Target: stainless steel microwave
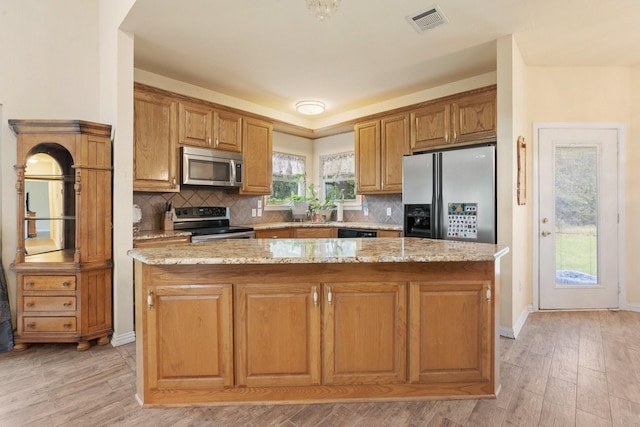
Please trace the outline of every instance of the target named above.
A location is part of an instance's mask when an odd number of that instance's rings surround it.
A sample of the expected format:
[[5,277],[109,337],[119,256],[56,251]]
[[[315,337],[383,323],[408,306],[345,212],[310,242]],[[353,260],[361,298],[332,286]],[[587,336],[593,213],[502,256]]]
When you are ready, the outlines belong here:
[[185,146],[181,148],[182,165],[181,182],[184,185],[206,186],[219,187],[238,187],[242,186],[242,155],[238,153],[229,152],[218,150]]

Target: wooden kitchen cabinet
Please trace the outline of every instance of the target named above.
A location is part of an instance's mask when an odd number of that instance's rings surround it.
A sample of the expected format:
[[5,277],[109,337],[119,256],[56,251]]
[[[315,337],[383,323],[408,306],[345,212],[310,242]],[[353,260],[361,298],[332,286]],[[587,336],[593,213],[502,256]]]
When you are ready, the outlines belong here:
[[148,333],[148,364],[150,375],[150,387],[159,390],[205,388],[221,389],[233,385],[233,361],[232,294],[231,285],[204,285],[182,286],[156,286],[145,297],[146,304],[141,307],[136,306],[136,318],[142,318]]
[[337,237],[337,229],[333,227],[299,227],[294,229],[294,238],[333,238]]
[[250,118],[243,119],[242,145],[243,169],[242,186],[240,190],[240,194],[271,195],[272,164],[272,152],[273,126],[271,123],[256,119]]
[[241,152],[242,148],[242,116],[235,113],[214,109],[208,105],[181,101],[179,105],[178,127],[179,131],[179,143],[183,145],[187,145],[224,150],[224,151]]
[[162,94],[154,93],[136,86],[134,90],[134,152],[133,191],[163,192],[176,192],[180,191],[179,178],[179,152],[177,142],[177,103],[174,99]]
[[323,291],[323,384],[367,384],[398,383],[406,381],[406,305],[406,282],[351,282],[349,283],[324,283]]
[[402,233],[401,231],[387,230],[377,230],[377,237],[379,238],[392,237],[390,238],[398,237],[402,237]]
[[380,119],[356,124],[355,129],[356,190],[357,194],[393,194],[402,192],[402,156],[409,153],[409,114],[397,114]]
[[[17,244],[16,257],[11,269],[17,273],[17,330],[14,339],[16,351],[24,350],[29,343],[67,342],[77,344],[77,351],[88,350],[90,340],[96,339],[99,345],[107,344],[112,333],[112,170],[111,125],[75,120],[9,120],[9,124],[17,137],[17,162],[15,167],[18,177],[16,185],[18,203]],[[27,216],[26,195],[48,199],[49,211],[41,216]],[[46,229],[45,236],[30,237],[26,232],[30,221],[36,222],[36,228]]]
[[293,228],[275,228],[277,229],[255,230],[254,233],[256,239],[265,239],[286,238],[293,238]]
[[410,282],[409,333],[409,380],[413,383],[438,383],[490,381],[492,362],[493,312],[491,280],[454,281]]
[[459,144],[489,142],[494,142],[497,136],[497,126],[496,91],[494,86],[488,88],[459,95],[442,100],[437,100],[411,113],[411,152],[416,152],[447,147],[453,144]]
[[320,384],[320,305],[319,300],[321,284],[317,283],[284,284],[237,284],[235,290],[236,356],[237,366],[236,385],[250,387],[295,385],[295,386]]

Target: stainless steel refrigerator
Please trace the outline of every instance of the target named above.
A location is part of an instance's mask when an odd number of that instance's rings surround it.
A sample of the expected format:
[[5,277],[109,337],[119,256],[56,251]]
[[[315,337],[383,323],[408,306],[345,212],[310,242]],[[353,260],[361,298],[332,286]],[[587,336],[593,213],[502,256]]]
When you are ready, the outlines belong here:
[[404,236],[409,237],[418,237],[488,243],[496,243],[496,162],[495,145],[485,145],[441,151],[430,152],[403,157],[403,186]]

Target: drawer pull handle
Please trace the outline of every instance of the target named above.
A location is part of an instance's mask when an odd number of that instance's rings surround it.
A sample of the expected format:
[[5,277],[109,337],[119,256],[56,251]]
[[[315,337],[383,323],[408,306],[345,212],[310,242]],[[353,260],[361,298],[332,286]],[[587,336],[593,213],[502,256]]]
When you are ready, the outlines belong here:
[[66,323],[62,326],[66,329],[70,329],[72,325],[70,323]]
[[29,329],[35,329],[36,325],[35,323],[28,323],[27,325],[26,323],[26,328]]
[[35,304],[32,302],[27,302],[26,305],[28,307],[33,307]]
[[70,282],[66,281],[62,283],[62,286],[65,287],[70,287],[71,283],[70,285]]
[[26,287],[32,287],[34,286],[34,282],[30,281],[29,281],[27,282],[26,283]]
[[67,302],[63,303],[63,306],[66,307],[71,307],[72,305],[72,303],[70,302]]
[[148,290],[147,299],[148,310],[151,310],[153,307],[153,292]]
[[317,307],[318,305],[318,294],[317,289],[314,285],[313,290],[313,301],[314,307]]
[[328,287],[327,300],[328,304],[331,305],[332,303],[333,297],[332,292],[330,287]]

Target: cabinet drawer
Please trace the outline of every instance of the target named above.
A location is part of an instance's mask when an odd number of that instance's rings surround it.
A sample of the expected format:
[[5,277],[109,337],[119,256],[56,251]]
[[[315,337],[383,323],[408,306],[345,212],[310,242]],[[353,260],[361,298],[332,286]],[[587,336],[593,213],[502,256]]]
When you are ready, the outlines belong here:
[[76,290],[76,278],[75,276],[31,275],[25,275],[23,278],[23,282],[24,286],[22,290],[26,291],[53,290]]
[[24,333],[35,332],[76,332],[76,317],[24,317]]
[[76,307],[76,297],[24,297],[23,301],[24,301],[23,311],[26,312],[55,311],[75,311]]

